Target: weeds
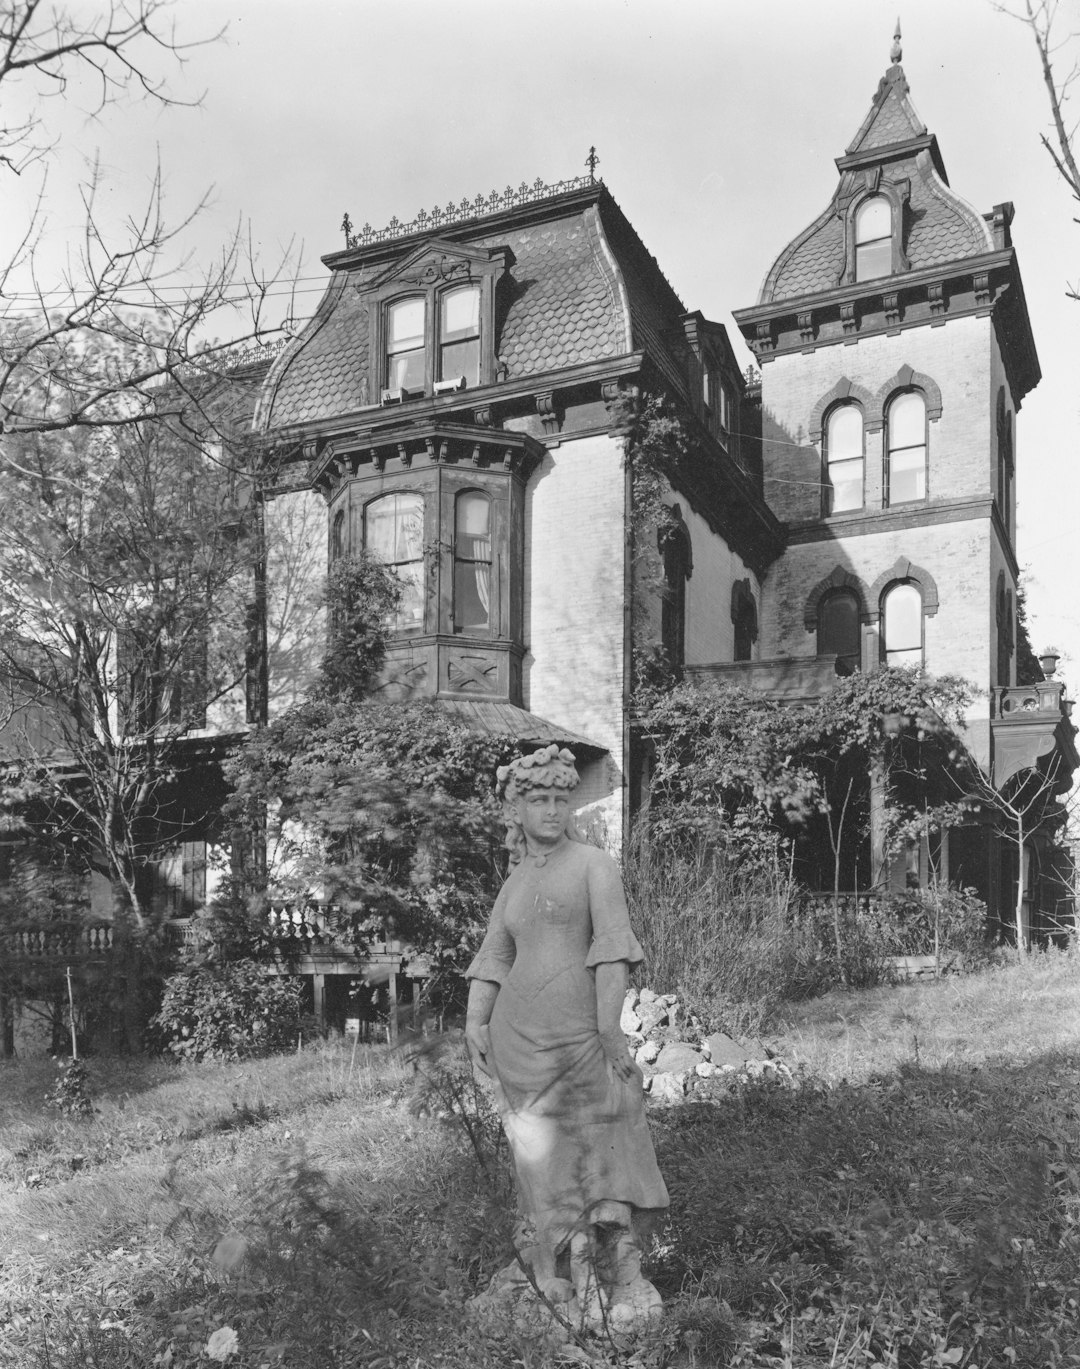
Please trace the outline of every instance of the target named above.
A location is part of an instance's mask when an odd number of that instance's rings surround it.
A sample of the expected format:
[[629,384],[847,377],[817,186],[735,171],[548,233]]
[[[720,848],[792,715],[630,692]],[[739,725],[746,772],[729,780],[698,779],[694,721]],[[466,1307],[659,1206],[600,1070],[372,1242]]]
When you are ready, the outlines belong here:
[[[671,1221],[646,1254],[645,1273],[664,1295],[666,1314],[655,1339],[633,1351],[613,1338],[587,1343],[592,1365],[660,1369],[1072,1369],[1080,1362],[1080,1082],[1080,963],[1062,955],[970,978],[806,1001],[775,1048],[796,1065],[797,1089],[748,1080],[735,1092],[652,1113],[660,1165],[672,1196]],[[41,1089],[24,1066],[19,1097],[38,1097],[38,1113],[23,1108],[0,1132],[10,1160],[0,1166],[0,1364],[6,1369],[207,1369],[217,1361],[239,1369],[511,1369],[552,1369],[557,1360],[540,1345],[507,1335],[493,1342],[465,1323],[460,1309],[510,1257],[512,1217],[509,1170],[498,1119],[452,1038],[422,1047],[412,1069],[388,1053],[325,1049],[243,1065],[176,1066],[169,1074],[109,1078],[103,1061],[88,1062],[98,1113],[40,1122]],[[237,1344],[225,1360],[210,1359],[211,1338],[232,1329]]]

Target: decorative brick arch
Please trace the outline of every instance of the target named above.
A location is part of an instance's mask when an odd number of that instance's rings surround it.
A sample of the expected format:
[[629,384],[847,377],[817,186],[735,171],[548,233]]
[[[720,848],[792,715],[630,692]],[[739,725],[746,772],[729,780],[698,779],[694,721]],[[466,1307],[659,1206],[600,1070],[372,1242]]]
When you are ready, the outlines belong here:
[[876,623],[880,620],[882,598],[886,590],[895,583],[902,582],[914,583],[919,587],[922,599],[924,617],[936,616],[939,605],[939,598],[936,583],[930,573],[901,556],[891,568],[876,579],[869,590],[869,622]]
[[868,428],[884,427],[885,410],[890,399],[898,392],[913,389],[920,391],[925,399],[927,420],[934,421],[940,418],[942,411],[942,398],[940,388],[931,376],[916,371],[906,363],[897,373],[880,387],[866,412]]
[[808,632],[817,632],[820,606],[826,595],[839,590],[848,590],[854,593],[858,604],[860,620],[865,623],[870,621],[867,611],[866,591],[862,581],[838,564],[830,574],[819,582],[813,589],[807,599],[804,612],[804,624]]
[[876,401],[875,397],[869,390],[845,377],[842,378],[824,395],[816,403],[809,420],[809,440],[817,445],[822,439],[824,420],[826,413],[834,404],[853,401],[861,407],[865,418],[873,411]]

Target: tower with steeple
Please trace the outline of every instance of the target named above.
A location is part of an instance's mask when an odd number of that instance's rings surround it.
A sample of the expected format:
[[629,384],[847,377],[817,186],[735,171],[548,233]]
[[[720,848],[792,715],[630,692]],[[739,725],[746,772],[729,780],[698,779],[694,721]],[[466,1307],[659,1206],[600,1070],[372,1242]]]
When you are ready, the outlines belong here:
[[779,252],[766,274],[757,303],[734,314],[761,367],[762,447],[765,498],[788,528],[788,545],[763,584],[762,654],[777,658],[837,655],[837,670],[873,670],[884,664],[921,666],[933,675],[960,675],[980,691],[969,718],[970,745],[992,772],[999,712],[1016,681],[1015,414],[1041,376],[1011,236],[1013,205],[1004,202],[981,214],[952,190],[938,143],[916,112],[902,65],[898,24],[888,68],[852,141],[835,162],[839,177],[827,208]]

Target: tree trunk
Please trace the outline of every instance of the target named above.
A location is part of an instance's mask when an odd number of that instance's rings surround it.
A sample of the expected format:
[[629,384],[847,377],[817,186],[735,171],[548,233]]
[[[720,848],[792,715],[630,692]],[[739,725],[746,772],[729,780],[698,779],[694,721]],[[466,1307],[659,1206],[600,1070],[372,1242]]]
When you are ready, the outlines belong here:
[[886,771],[883,755],[878,752],[871,752],[869,773],[870,789],[869,801],[870,811],[871,863],[871,889],[878,889],[883,883],[887,875],[885,850],[886,836],[886,822],[885,811],[887,794]]
[[14,1005],[12,999],[0,988],[0,1059],[12,1059],[15,1053],[14,1036]]
[[1018,865],[1016,887],[1015,918],[1016,938],[1018,957],[1023,957],[1028,948],[1023,923],[1023,909],[1025,886],[1024,856],[1025,848],[1023,822],[1017,819],[1017,843]]

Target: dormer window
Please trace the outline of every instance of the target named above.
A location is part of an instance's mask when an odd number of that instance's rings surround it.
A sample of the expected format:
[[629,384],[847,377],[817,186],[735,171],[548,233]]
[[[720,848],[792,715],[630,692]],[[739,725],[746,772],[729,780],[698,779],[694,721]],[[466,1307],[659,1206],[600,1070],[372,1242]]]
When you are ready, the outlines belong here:
[[445,292],[440,301],[439,370],[438,380],[447,381],[463,377],[468,388],[479,384],[480,364],[480,291],[478,286],[471,285]]
[[386,386],[391,391],[405,390],[423,392],[426,382],[426,302],[421,296],[398,301],[387,309],[387,343]]
[[370,317],[369,354],[373,361],[368,384],[377,388],[383,406],[428,399],[446,403],[458,392],[496,383],[496,298],[498,283],[515,261],[509,246],[472,248],[432,238],[369,284],[357,283],[357,292]]
[[875,195],[863,202],[856,211],[854,225],[855,247],[855,280],[859,282],[892,275],[893,267],[892,236],[892,205],[884,195]]

